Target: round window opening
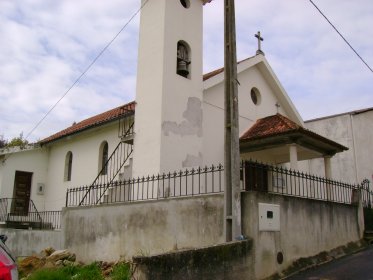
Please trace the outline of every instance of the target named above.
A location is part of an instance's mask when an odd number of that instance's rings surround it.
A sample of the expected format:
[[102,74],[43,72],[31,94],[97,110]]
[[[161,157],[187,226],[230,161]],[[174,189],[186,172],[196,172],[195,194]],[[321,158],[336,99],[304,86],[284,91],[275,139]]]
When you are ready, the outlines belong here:
[[180,2],[184,8],[189,8],[190,6],[190,0],[180,0]]
[[252,102],[256,105],[259,105],[261,100],[261,96],[259,90],[255,87],[251,89],[251,98]]

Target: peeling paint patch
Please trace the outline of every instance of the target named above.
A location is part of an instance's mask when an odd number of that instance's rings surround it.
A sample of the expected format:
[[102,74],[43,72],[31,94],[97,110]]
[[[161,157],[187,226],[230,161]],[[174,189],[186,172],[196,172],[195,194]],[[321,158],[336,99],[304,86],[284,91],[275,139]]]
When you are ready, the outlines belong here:
[[203,157],[201,153],[200,152],[198,156],[196,156],[188,154],[186,158],[182,163],[182,166],[183,168],[188,167],[202,166],[202,157]]
[[165,136],[169,136],[170,132],[176,135],[184,136],[189,135],[196,135],[201,138],[203,134],[202,126],[203,116],[202,107],[202,103],[200,99],[196,97],[189,97],[186,110],[183,112],[183,116],[184,120],[180,123],[170,121],[166,121],[162,123],[162,129]]

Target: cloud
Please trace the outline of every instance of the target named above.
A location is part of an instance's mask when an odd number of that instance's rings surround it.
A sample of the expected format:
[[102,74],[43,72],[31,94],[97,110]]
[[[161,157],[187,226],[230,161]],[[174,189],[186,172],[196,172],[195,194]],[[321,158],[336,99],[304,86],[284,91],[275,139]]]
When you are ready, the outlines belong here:
[[[105,46],[117,33],[139,7],[140,0],[114,0],[102,1],[80,0],[49,1],[41,0],[1,0],[0,5],[0,73],[0,134],[8,139],[30,131],[51,107],[66,91]],[[263,49],[270,64],[304,119],[311,118],[373,106],[373,75],[347,46],[309,1],[290,0],[286,1],[271,0],[253,1],[236,0],[237,45],[238,59],[243,59],[255,54],[257,43],[254,35],[259,29],[264,37]],[[45,137],[82,119],[131,101],[135,98],[139,16],[124,30],[92,68],[30,137],[31,141]],[[373,65],[373,38],[370,34],[370,28],[373,24],[373,2],[369,0],[350,1],[345,0],[314,1],[371,66]],[[215,0],[204,7],[204,71],[207,72],[223,66],[223,39],[224,32],[223,1]]]
[[[0,105],[0,133],[9,138],[16,136],[22,131],[27,134],[65,92],[120,29],[138,8],[138,1],[119,1],[95,1],[49,1],[32,1],[1,1],[0,6],[0,36],[4,43],[0,45],[0,97],[2,101]],[[95,65],[69,93],[31,137],[33,140],[45,137],[69,125],[73,122],[130,101],[134,98],[134,76],[136,71],[137,43],[138,20],[134,20],[118,38],[104,55],[97,61]],[[128,81],[126,93],[121,94],[126,88],[123,81]]]

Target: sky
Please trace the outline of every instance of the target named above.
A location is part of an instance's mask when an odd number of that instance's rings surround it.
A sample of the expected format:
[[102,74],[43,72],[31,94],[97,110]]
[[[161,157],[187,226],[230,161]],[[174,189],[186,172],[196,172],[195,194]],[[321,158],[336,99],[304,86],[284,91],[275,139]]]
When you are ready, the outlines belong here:
[[[21,134],[32,142],[42,139],[86,118],[135,100],[139,15],[131,21],[90,69],[41,123],[34,131],[37,124],[129,20],[140,7],[140,0],[0,0],[0,136],[8,140]],[[373,74],[353,52],[308,0],[236,0],[237,54],[238,61],[254,55],[258,44],[254,36],[259,30],[264,38],[262,47],[267,59],[301,116],[306,120],[365,108],[373,107]],[[312,0],[316,4],[372,68],[373,66],[373,0]],[[223,33],[223,0],[214,0],[204,7],[204,74],[224,65]]]

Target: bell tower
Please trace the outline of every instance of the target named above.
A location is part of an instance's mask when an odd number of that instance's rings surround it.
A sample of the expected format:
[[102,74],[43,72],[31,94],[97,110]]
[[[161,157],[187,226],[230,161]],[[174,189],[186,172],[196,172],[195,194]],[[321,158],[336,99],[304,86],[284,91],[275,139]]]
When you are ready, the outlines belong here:
[[202,144],[203,131],[202,126],[203,119],[202,100],[203,89],[202,60],[203,6],[208,0],[142,0],[144,6],[141,12],[137,78],[134,151],[133,168],[133,176],[145,176],[187,168],[201,165],[203,157]]

